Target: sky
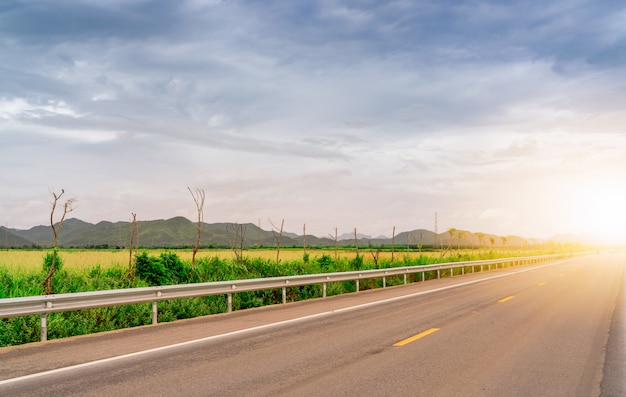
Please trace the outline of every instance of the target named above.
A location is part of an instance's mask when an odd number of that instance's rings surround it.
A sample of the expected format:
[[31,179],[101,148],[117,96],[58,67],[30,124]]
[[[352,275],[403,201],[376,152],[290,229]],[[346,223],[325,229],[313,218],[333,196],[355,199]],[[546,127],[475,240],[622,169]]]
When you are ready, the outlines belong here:
[[375,236],[419,229],[435,230],[435,212],[438,232],[449,229],[546,239],[562,233],[592,233],[605,239],[626,240],[626,7],[624,1],[569,0],[565,1],[501,0],[358,1],[328,0],[294,1],[4,0],[0,10],[0,225],[20,229],[49,224],[51,192],[65,191],[63,198],[75,198],[74,210],[68,215],[88,222],[117,221],[164,219],[181,216],[196,220],[196,207],[188,188],[205,190],[204,222],[252,222],[267,230],[284,220],[285,231],[323,236],[354,231]]

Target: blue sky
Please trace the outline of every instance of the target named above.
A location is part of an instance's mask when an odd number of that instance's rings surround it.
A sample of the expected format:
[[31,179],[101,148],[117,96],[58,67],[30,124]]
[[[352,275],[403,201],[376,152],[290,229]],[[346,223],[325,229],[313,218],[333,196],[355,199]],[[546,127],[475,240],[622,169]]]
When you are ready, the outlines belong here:
[[182,215],[194,220],[196,208],[186,187],[206,189],[205,222],[252,222],[266,229],[285,218],[285,229],[299,233],[306,222],[308,232],[324,237],[335,230],[390,235],[392,230],[434,229],[434,212],[438,212],[439,232],[449,228],[544,238],[560,233],[595,232],[626,237],[623,231],[626,171],[626,5],[618,1],[217,1],[6,1],[0,5],[0,183],[0,224],[23,229],[48,222],[51,191],[63,189],[78,201],[72,216],[91,222],[129,220],[133,211],[141,221]]

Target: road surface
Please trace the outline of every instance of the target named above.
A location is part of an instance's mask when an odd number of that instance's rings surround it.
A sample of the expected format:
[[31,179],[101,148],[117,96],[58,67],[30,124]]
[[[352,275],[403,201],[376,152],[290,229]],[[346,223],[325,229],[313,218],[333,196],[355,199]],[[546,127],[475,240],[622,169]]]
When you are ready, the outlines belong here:
[[174,396],[314,396],[620,396],[626,395],[624,332],[624,271],[626,255],[602,253],[539,265],[507,269],[307,301],[126,330],[0,349],[0,396]]

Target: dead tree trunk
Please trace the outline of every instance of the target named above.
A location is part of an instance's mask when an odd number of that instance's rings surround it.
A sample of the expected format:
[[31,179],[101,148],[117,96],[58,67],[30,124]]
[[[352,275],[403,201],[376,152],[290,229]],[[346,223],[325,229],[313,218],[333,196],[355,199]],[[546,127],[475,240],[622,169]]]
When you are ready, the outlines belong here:
[[380,247],[375,250],[370,240],[368,243],[369,251],[374,261],[375,267],[378,268],[379,258],[380,254],[382,250]]
[[136,269],[135,266],[136,262],[133,261],[134,258],[136,258],[138,247],[138,230],[136,218],[136,213],[131,213],[132,217],[130,235],[129,258],[129,273],[131,277],[135,276]]
[[334,237],[332,234],[328,234],[331,239],[334,239],[334,252],[335,262],[337,261],[338,257],[338,251],[337,253],[338,247],[338,242],[337,237],[338,239],[338,232],[336,227]]
[[[280,246],[281,242],[283,233],[284,222],[284,218],[281,223],[280,229],[279,229],[273,224],[271,220],[270,219],[270,223],[272,226],[272,233],[276,242],[277,254],[276,259],[276,263],[279,264]],[[278,230],[278,235],[277,232],[277,228]]]
[[303,224],[303,258],[306,258],[307,253],[306,252],[306,224]]
[[201,236],[203,217],[203,210],[205,199],[205,193],[204,189],[195,188],[195,194],[188,186],[188,190],[189,190],[196,205],[197,211],[197,237],[195,245],[192,252],[192,267],[196,266],[195,265],[195,260],[197,252],[199,248]]
[[50,224],[53,231],[54,238],[53,243],[52,261],[48,271],[48,273],[44,281],[45,287],[45,294],[52,294],[52,277],[57,270],[58,254],[58,240],[62,224],[67,214],[73,210],[72,206],[76,199],[70,198],[63,203],[63,213],[59,221],[55,224],[54,219],[54,215],[58,202],[65,193],[63,189],[61,189],[61,193],[51,192],[53,199],[51,205],[50,220]]
[[232,224],[233,229],[232,236],[227,224],[226,229],[228,236],[229,234],[230,245],[233,252],[235,256],[236,261],[239,263],[243,260],[243,251],[245,231],[246,229],[244,225],[236,224]]
[[410,242],[411,232],[407,233],[406,254],[408,258],[410,247]]
[[393,227],[392,238],[392,247],[391,258],[391,262],[392,264],[394,260],[395,246],[395,226]]

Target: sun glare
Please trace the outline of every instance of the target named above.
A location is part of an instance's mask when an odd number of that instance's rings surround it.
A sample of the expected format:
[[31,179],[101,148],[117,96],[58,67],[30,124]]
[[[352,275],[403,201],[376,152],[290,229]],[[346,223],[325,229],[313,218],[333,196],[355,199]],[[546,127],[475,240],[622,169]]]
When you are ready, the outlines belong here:
[[579,233],[583,233],[594,239],[597,243],[615,245],[626,245],[626,187],[615,182],[603,181],[579,186],[571,199],[572,207],[572,216],[575,217],[574,221]]

